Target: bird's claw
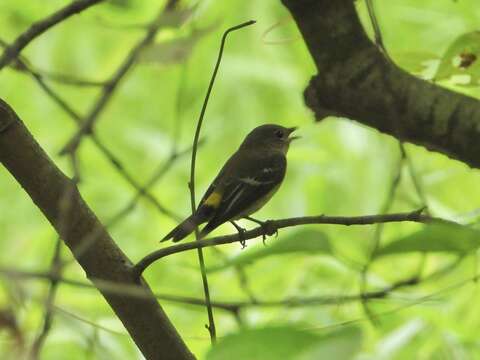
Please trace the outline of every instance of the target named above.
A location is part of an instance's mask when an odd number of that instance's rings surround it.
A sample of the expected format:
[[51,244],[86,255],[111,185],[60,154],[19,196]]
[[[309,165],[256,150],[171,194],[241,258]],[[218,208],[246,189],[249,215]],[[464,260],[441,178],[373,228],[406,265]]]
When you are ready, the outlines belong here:
[[246,241],[244,233],[245,235],[246,230],[237,224],[233,221],[230,221],[237,231],[239,236],[239,241],[242,247],[242,249],[246,248]]
[[239,241],[242,247],[242,249],[246,248],[246,240],[244,235],[246,231],[244,228],[240,228],[236,230],[238,230],[239,238],[240,238]]
[[277,228],[273,226],[273,224],[271,220],[266,220],[268,221],[261,222],[259,223],[262,228],[263,232],[262,237],[262,241],[265,246],[266,244],[266,240],[267,236],[270,236],[275,235],[276,239],[278,236],[278,230]]

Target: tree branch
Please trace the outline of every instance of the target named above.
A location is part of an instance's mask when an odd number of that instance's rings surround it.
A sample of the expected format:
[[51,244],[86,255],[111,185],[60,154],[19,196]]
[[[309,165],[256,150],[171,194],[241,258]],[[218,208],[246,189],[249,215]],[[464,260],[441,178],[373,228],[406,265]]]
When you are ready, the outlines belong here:
[[[87,237],[95,236],[95,242],[76,259],[94,283],[98,280],[105,280],[120,284],[138,284],[138,279],[132,272],[131,262],[116,245],[103,226],[83,200],[76,187],[54,164],[36,142],[16,114],[4,101],[0,99],[0,161],[22,186],[75,255],[74,249]],[[147,284],[141,281],[145,296],[141,298],[133,298],[99,288],[99,290],[122,322],[139,348],[147,359],[187,359],[193,358],[180,337],[159,305]],[[72,190],[70,208],[68,214],[61,214],[61,199],[67,188]]]
[[[189,188],[190,190],[192,216],[196,213],[195,195],[195,173],[196,157],[202,124],[208,103],[219,68],[221,61],[227,37],[229,33],[251,25],[255,23],[255,21],[248,21],[246,22],[227,29],[222,36],[221,43],[216,63],[208,87],[196,127],[192,148]],[[202,249],[197,247],[197,252],[206,302],[207,312],[209,321],[209,325],[207,327],[211,338],[212,344],[216,342],[216,331],[212,307],[211,308],[210,294],[204,258]],[[200,241],[200,237],[197,225],[194,229],[196,241]]]
[[55,245],[54,254],[51,262],[50,273],[56,275],[51,278],[47,296],[45,302],[45,307],[43,317],[43,324],[41,329],[34,341],[30,351],[31,360],[38,360],[43,346],[52,327],[53,319],[53,308],[54,306],[61,275],[62,268],[61,251],[62,240],[58,237]]
[[477,154],[480,153],[480,102],[473,98],[453,92],[412,76],[388,61],[379,49],[368,39],[360,22],[352,0],[282,0],[285,6],[289,9],[301,32],[318,70],[318,74],[313,77],[304,93],[306,103],[315,113],[318,121],[330,115],[344,116],[353,119],[404,141],[408,141],[442,153],[459,160],[473,167],[480,167],[480,159]]
[[[126,169],[124,165],[116,155],[101,141],[96,133],[91,133],[90,137],[92,141],[97,148],[105,157],[110,163],[121,177],[125,179],[137,192],[150,201],[158,211],[176,220],[182,220],[179,216],[167,208],[158,201],[155,196],[134,179],[134,178]],[[80,114],[75,111],[56,91],[44,81],[44,76],[30,67],[27,60],[19,56],[17,60],[18,66],[32,77],[49,98],[50,97],[78,126],[81,126],[83,120]],[[0,43],[4,43],[3,42],[0,38]]]
[[[276,300],[222,301],[211,301],[211,306],[226,311],[235,313],[242,309],[249,308],[258,308],[281,307],[293,308],[324,305],[322,306],[336,305],[358,301],[365,299],[375,299],[386,298],[394,291],[400,288],[418,285],[425,280],[415,277],[411,277],[394,283],[381,289],[360,293],[302,297],[290,297]],[[53,273],[43,272],[33,272],[0,268],[0,273],[15,278],[27,278],[52,281],[74,287],[89,289],[101,288],[105,291],[118,293],[133,298],[144,298],[144,293],[138,285],[111,283],[107,281],[98,281],[98,288],[88,283],[69,279]],[[206,306],[206,301],[201,298],[177,295],[165,294],[154,294],[157,299],[185,305]]]
[[268,235],[270,236],[276,233],[278,229],[309,224],[332,224],[349,226],[354,225],[367,225],[394,222],[418,222],[422,223],[434,221],[448,221],[422,214],[423,208],[414,212],[350,217],[324,216],[326,215],[298,217],[278,220],[267,220],[264,225],[245,232],[242,234],[236,234],[216,237],[198,242],[197,241],[177,244],[157,250],[141,259],[134,267],[135,276],[141,276],[144,270],[154,262],[164,257],[177,253],[195,249],[237,242],[241,240],[249,240],[261,236]]
[[[359,301],[366,299],[381,299],[389,297],[393,292],[402,288],[420,285],[446,275],[459,266],[465,257],[461,256],[451,262],[428,275],[422,277],[418,276],[412,276],[396,281],[390,285],[375,290],[350,294],[324,295],[320,296],[300,297],[288,297],[276,300],[262,300],[252,299],[248,301],[212,301],[211,306],[235,314],[244,309],[251,308],[258,308],[281,307],[293,308],[313,306],[323,306],[336,305]],[[10,278],[20,278],[46,280],[60,282],[65,285],[81,288],[94,289],[95,287],[89,283],[65,278],[54,273],[50,272],[41,272],[25,271],[0,267],[0,274]],[[96,285],[106,291],[120,293],[130,297],[144,297],[144,293],[139,285],[121,284],[98,280]],[[155,297],[160,300],[186,305],[205,306],[205,300],[201,298],[177,295],[156,293]],[[475,277],[468,280],[472,281],[478,278],[478,274]]]
[[[145,34],[129,52],[123,62],[110,79],[103,87],[100,95],[78,130],[59,153],[62,155],[76,151],[80,144],[84,135],[91,134],[94,125],[102,112],[112,97],[117,87],[128,72],[133,66],[144,49],[153,42],[157,33],[161,29],[164,12],[173,11],[174,5],[167,4],[166,8],[161,10],[149,26]],[[172,0],[170,3],[174,3]]]
[[33,40],[52,27],[65,20],[71,16],[77,14],[90,7],[104,0],[76,0],[49,16],[48,17],[34,23],[26,31],[16,38],[16,40],[9,46],[5,49],[0,59],[0,70],[6,66],[17,57],[20,52]]

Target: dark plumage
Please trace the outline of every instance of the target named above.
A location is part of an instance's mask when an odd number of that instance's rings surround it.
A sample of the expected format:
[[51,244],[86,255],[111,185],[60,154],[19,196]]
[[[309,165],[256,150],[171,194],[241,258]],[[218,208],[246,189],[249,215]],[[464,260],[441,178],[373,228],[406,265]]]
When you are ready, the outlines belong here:
[[297,128],[287,128],[272,124],[268,124],[257,127],[250,132],[237,150],[227,161],[204,195],[195,214],[190,216],[164,237],[162,241],[173,239],[174,242],[179,241],[194,231],[195,227],[203,223],[208,222],[201,232],[202,237],[206,235],[225,222],[235,220],[249,215],[260,209],[273,195],[279,187],[285,175],[286,169],[286,155],[291,141],[297,137],[288,137]]

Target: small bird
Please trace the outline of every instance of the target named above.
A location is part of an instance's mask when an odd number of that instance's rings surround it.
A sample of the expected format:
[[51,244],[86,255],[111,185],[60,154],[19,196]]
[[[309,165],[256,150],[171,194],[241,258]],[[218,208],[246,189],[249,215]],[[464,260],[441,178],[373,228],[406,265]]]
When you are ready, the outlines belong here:
[[242,218],[246,218],[261,224],[263,222],[247,217],[265,205],[278,189],[284,178],[286,170],[286,155],[291,141],[298,138],[298,136],[289,136],[295,131],[296,127],[288,128],[273,124],[266,124],[255,128],[248,134],[236,152],[229,158],[203,196],[195,213],[186,219],[165,236],[161,241],[172,239],[175,243],[189,235],[197,226],[207,222],[206,226],[200,231],[200,236],[203,237],[225,222],[230,221],[239,232],[243,230],[233,221]]

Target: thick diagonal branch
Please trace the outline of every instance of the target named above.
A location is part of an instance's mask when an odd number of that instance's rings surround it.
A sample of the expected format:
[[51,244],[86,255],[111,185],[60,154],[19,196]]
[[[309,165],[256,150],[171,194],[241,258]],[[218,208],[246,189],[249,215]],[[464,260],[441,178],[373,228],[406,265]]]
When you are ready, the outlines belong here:
[[356,12],[353,0],[282,0],[293,16],[301,32],[318,70],[318,74],[312,78],[305,92],[306,103],[315,113],[318,120],[330,115],[344,116],[355,120],[402,140],[425,146],[426,148],[440,152],[474,167],[480,167],[480,141],[480,102],[473,98],[450,91],[428,82],[414,77],[388,61],[375,45],[366,35]]
[[[79,263],[93,282],[106,280],[126,286],[138,284],[132,273],[132,265],[130,261],[116,245],[102,225],[84,201],[72,181],[65,176],[48,157],[13,111],[4,101],[0,99],[0,161],[22,186],[76,256]],[[161,308],[147,285],[143,282],[144,297],[134,298],[97,287],[124,325],[139,348],[147,359],[192,359],[193,357]],[[72,189],[68,214],[61,214],[61,200],[66,189]],[[77,256],[75,249],[87,238],[92,239],[90,247]]]

